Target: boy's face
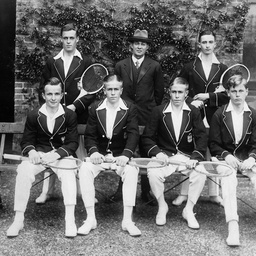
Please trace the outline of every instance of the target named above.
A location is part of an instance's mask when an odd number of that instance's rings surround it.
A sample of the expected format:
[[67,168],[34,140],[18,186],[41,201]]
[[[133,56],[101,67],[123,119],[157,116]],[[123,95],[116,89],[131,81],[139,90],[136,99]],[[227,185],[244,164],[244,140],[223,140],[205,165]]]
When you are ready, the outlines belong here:
[[79,40],[80,39],[76,36],[76,32],[75,30],[71,30],[69,31],[63,31],[61,40],[63,45],[63,48],[65,52],[74,52],[76,48],[77,44],[77,43]]
[[233,105],[240,105],[244,103],[246,98],[248,94],[248,89],[242,84],[239,85],[235,87],[231,87],[227,92],[228,96],[229,96],[231,101]]
[[61,90],[61,85],[46,85],[44,89],[44,93],[42,93],[42,95],[45,101],[47,107],[53,109],[57,109],[63,96],[63,94]]
[[213,35],[203,35],[200,40],[199,44],[199,48],[200,48],[202,53],[206,55],[208,55],[212,54],[216,46],[216,44],[215,39]]
[[118,102],[121,96],[123,90],[122,86],[122,82],[119,82],[115,80],[105,83],[104,90],[104,92],[106,96],[109,103],[114,104]]
[[183,84],[175,84],[171,86],[170,93],[172,105],[176,106],[177,107],[182,106],[188,94],[187,86]]

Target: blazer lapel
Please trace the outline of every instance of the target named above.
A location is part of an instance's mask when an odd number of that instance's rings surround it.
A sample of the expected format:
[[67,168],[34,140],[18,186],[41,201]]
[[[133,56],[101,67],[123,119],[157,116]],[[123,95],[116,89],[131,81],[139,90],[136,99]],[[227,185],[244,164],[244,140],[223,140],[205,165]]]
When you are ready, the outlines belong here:
[[127,112],[127,110],[119,109],[121,110],[117,111],[117,113],[114,124],[113,129],[114,130],[123,119],[125,116]]
[[190,121],[190,111],[185,110],[185,112],[183,109],[183,114],[181,126],[180,131],[178,143],[180,141],[183,136],[184,132],[185,132],[188,125]]
[[177,144],[177,142],[174,130],[172,118],[172,114],[169,112],[167,113],[163,113],[164,117],[163,118],[163,122],[167,130],[167,131],[175,144]]
[[137,83],[139,83],[139,82],[151,67],[151,62],[149,58],[145,57],[144,62],[143,60],[141,68],[138,78]]
[[223,112],[223,121],[230,135],[233,140],[233,141],[235,145],[235,135],[233,125],[231,113],[230,111],[228,112],[224,111],[226,110],[226,106]]
[[245,113],[244,111],[243,120],[243,133],[241,142],[243,139],[246,135],[249,127],[252,121],[252,113],[247,111]]
[[60,58],[56,60],[55,59],[54,66],[60,78],[62,83],[64,84],[65,77],[64,70],[63,60]]
[[53,132],[54,135],[57,133],[65,121],[65,117],[66,116],[62,115],[56,118],[54,127]]
[[102,128],[105,133],[106,134],[107,134],[106,131],[106,109],[101,109],[96,111],[99,122]]
[[46,134],[50,136],[52,135],[49,131],[47,125],[47,120],[45,115],[39,112],[37,113],[39,113],[38,116],[37,120],[41,128]]
[[65,79],[69,79],[67,78],[73,74],[71,73],[73,73],[78,69],[81,64],[81,59],[79,57],[75,56],[74,56],[68,71],[67,75]]
[[194,62],[193,67],[194,71],[205,84],[207,83],[207,82],[203,68],[201,60],[197,57]]
[[123,68],[126,72],[131,81],[133,81],[132,66],[132,61],[131,57],[129,58],[127,58],[123,64]]

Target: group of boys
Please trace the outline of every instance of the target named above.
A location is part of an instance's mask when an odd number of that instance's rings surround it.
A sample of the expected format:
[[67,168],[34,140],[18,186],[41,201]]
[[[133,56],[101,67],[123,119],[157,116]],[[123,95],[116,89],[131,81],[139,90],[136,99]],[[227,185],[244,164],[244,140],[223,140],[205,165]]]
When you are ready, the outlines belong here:
[[[216,83],[227,67],[219,63],[213,52],[216,43],[214,34],[210,31],[203,31],[199,37],[200,54],[194,62],[185,66],[179,77],[175,78],[169,88],[170,100],[162,105],[163,90],[164,86],[160,66],[157,62],[145,57],[149,42],[147,30],[136,30],[131,40],[132,56],[117,65],[115,74],[105,76],[103,89],[106,99],[98,101],[86,96],[73,102],[79,92],[74,93],[72,86],[67,80],[73,75],[73,80],[81,75],[85,67],[76,73],[81,65],[87,66],[91,64],[76,50],[77,37],[75,28],[69,25],[62,30],[63,51],[48,61],[42,87],[41,95],[45,102],[41,107],[28,114],[21,146],[23,154],[29,156],[29,161],[23,161],[18,167],[16,180],[14,209],[15,213],[14,222],[7,231],[7,237],[16,237],[24,225],[24,215],[31,187],[36,175],[44,170],[43,164],[50,163],[56,166],[53,170],[61,182],[65,208],[65,237],[74,237],[78,234],[85,235],[97,227],[95,212],[95,194],[94,179],[105,167],[104,163],[110,160],[116,161],[113,167],[122,180],[123,213],[122,228],[132,236],[140,236],[141,232],[132,219],[132,212],[135,204],[139,169],[128,164],[134,154],[138,143],[144,155],[166,161],[170,159],[186,161],[184,169],[172,164],[159,168],[148,168],[147,174],[151,190],[158,203],[158,210],[155,221],[157,225],[165,225],[168,206],[164,197],[164,180],[177,170],[188,176],[190,181],[181,190],[186,192],[179,197],[174,204],[181,204],[185,199],[187,202],[182,214],[191,229],[199,228],[193,209],[204,187],[206,176],[192,170],[197,163],[205,159],[208,145],[211,154],[248,176],[256,188],[256,173],[254,169],[256,154],[256,112],[246,104],[245,99],[248,94],[247,81],[240,75],[233,75],[226,84],[227,92],[215,93]],[[83,116],[82,109],[88,109],[89,113],[83,142],[90,160],[82,163],[78,174],[82,197],[86,211],[86,219],[81,227],[77,229],[74,214],[76,202],[76,180],[77,170],[64,170],[57,168],[60,162],[64,160],[67,166],[72,164],[64,157],[73,157],[78,147],[77,114]],[[237,178],[235,170],[230,176],[221,178],[223,201],[216,193],[210,194],[215,202],[223,204],[229,231],[226,243],[231,246],[240,245],[236,195]],[[143,134],[139,136],[140,119],[147,120]],[[208,142],[206,122],[210,123]],[[72,50],[73,56],[66,54]],[[58,78],[52,77],[54,73]]]

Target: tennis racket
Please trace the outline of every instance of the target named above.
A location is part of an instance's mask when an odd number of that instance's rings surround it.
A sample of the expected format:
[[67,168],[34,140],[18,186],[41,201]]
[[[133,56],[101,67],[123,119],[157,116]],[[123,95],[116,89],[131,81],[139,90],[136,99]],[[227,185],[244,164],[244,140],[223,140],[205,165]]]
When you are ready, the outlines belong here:
[[[235,170],[230,166],[223,162],[201,161],[202,162],[198,162],[193,170],[202,174],[204,174],[209,177],[225,177],[231,175]],[[130,160],[129,164],[137,167],[144,168],[159,168],[171,164],[179,166],[186,166],[186,162],[169,159],[168,162],[153,158],[134,158]],[[185,170],[184,168],[179,169],[178,167],[178,172],[181,172]]]
[[100,91],[103,87],[103,81],[104,77],[108,75],[108,71],[106,67],[101,64],[97,63],[90,65],[83,73],[78,84],[78,89],[80,90],[80,94],[78,96],[75,100],[77,100],[82,97],[89,94],[94,94]]
[[[72,170],[79,169],[82,163],[82,162],[80,159],[72,157],[65,157],[60,159],[61,160],[66,160],[64,161],[58,161],[58,163],[54,162],[45,164],[42,164],[44,167],[54,169]],[[3,158],[6,159],[20,161],[29,161],[29,158],[18,155],[8,154],[3,154]],[[72,165],[68,165],[68,168],[67,165],[67,161],[73,162],[73,164]]]
[[226,70],[225,71],[222,75],[220,79],[219,86],[215,88],[215,93],[220,92],[222,92],[226,90],[227,88],[227,83],[230,77],[234,75],[242,75],[243,78],[246,79],[247,83],[250,79],[250,72],[248,68],[245,65],[241,64],[234,64]]

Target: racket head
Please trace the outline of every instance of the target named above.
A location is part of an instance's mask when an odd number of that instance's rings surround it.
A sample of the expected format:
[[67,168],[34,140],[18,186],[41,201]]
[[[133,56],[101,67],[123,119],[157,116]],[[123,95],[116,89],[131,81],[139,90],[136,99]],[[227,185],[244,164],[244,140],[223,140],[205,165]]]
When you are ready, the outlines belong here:
[[230,77],[234,75],[242,75],[243,78],[246,79],[247,82],[249,82],[250,78],[250,72],[248,68],[245,65],[241,64],[234,64],[226,70],[225,71],[222,75],[220,79],[219,86],[223,86],[226,90],[227,88],[227,83]]
[[141,168],[160,168],[166,166],[167,162],[159,159],[153,158],[133,158],[129,161],[129,165]]
[[230,166],[225,163],[218,161],[219,162],[205,161],[201,161],[203,162],[198,162],[198,163],[194,170],[199,173],[204,174],[209,177],[226,177],[232,174],[232,173],[236,171]]
[[97,63],[90,65],[84,72],[81,77],[79,84],[79,87],[83,88],[87,93],[88,94],[94,94],[100,91],[103,87],[103,79],[108,75],[108,71],[106,67],[104,65]]
[[[54,169],[71,170],[79,170],[83,162],[80,159],[72,157],[65,157],[60,159],[59,159],[57,163],[55,162],[44,164],[43,165],[44,167]],[[67,164],[69,162],[72,164]],[[72,163],[73,161],[73,165]]]

